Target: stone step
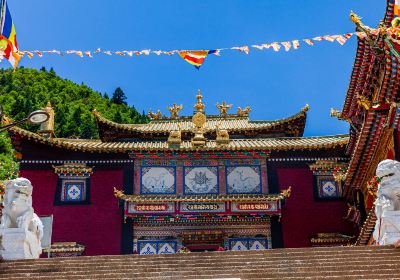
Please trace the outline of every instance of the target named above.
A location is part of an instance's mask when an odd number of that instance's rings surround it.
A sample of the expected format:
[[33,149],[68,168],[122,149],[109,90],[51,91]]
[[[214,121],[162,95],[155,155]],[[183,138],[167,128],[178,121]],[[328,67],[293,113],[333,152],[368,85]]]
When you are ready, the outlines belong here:
[[255,279],[393,279],[400,278],[400,250],[385,246],[374,246],[366,247],[349,247],[283,249],[260,251],[234,252],[217,252],[143,256],[132,255],[118,256],[101,256],[30,260],[6,262],[0,262],[0,279],[42,279],[150,279],[154,280],[169,279],[180,279],[184,280],[226,278]]

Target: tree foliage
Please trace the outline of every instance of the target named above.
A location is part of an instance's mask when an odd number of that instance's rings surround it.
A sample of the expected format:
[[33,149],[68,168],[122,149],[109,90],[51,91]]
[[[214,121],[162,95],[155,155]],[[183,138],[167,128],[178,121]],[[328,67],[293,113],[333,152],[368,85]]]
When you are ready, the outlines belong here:
[[[93,139],[99,138],[94,117],[91,110],[95,109],[101,113],[104,117],[120,122],[133,123],[144,123],[148,122],[148,118],[144,115],[139,113],[134,106],[127,106],[125,93],[118,87],[110,100],[105,93],[106,99],[101,93],[94,91],[89,87],[84,84],[79,85],[68,80],[58,77],[52,67],[49,72],[43,67],[39,71],[34,69],[24,68],[19,68],[14,72],[10,69],[0,69],[0,105],[3,107],[4,113],[14,120],[19,120],[27,116],[31,112],[45,107],[48,101],[50,101],[55,111],[55,133],[57,137],[67,137]],[[0,135],[0,180],[12,176],[15,172],[16,164],[12,156],[13,155],[8,137]],[[23,127],[32,131],[37,131],[38,127],[34,127],[27,124]]]

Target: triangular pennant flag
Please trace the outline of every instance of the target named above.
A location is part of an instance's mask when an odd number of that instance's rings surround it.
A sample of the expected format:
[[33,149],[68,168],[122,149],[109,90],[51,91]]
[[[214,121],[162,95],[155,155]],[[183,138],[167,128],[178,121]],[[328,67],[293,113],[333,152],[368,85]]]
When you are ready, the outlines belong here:
[[98,49],[96,49],[94,53],[97,54],[98,54],[102,51],[101,50],[99,47]]
[[131,57],[133,56],[133,51],[123,51],[123,53],[124,53]]
[[209,52],[208,50],[195,50],[191,51],[178,51],[178,53],[185,61],[199,69],[203,63]]
[[294,49],[298,49],[300,46],[299,40],[293,40],[292,43]]
[[336,37],[336,41],[341,45],[344,45],[348,39],[341,35],[339,35]]
[[152,50],[143,50],[139,53],[146,55],[149,55],[151,51]]
[[118,51],[114,52],[114,53],[121,56],[125,56],[125,54],[124,53],[120,51]]
[[313,46],[314,44],[314,42],[310,39],[304,39],[303,41],[307,43],[309,45]]
[[44,56],[43,55],[43,53],[37,50],[35,51],[34,52],[40,57]]
[[245,53],[245,54],[249,54],[250,49],[249,48],[248,46],[243,46],[239,47],[233,47],[230,49],[238,50]]
[[323,36],[322,35],[322,39],[323,39],[330,42],[334,42],[335,40],[335,36],[327,35]]
[[217,56],[221,56],[220,51],[220,49],[215,49],[217,50],[210,50],[208,54],[213,54]]
[[281,46],[278,42],[274,42],[270,44],[269,47],[272,47],[274,51],[279,51],[281,47]]
[[112,55],[111,51],[104,51],[103,53],[111,56]]
[[85,55],[89,57],[93,58],[93,57],[90,51],[87,51],[83,53],[85,54]]
[[26,51],[25,52],[30,59],[35,55],[31,52],[27,51]]
[[156,50],[158,51],[154,51],[152,52],[159,56],[160,54],[161,56],[162,51],[160,50]]
[[285,49],[285,51],[289,51],[291,47],[291,42],[281,42],[282,46],[283,45]]

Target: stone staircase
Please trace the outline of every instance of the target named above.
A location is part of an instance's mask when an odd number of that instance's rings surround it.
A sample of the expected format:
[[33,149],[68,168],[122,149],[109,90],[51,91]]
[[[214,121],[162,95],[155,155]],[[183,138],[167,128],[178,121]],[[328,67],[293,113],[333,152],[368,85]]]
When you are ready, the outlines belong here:
[[260,251],[224,252],[191,253],[185,254],[143,256],[133,255],[60,258],[18,261],[0,261],[0,279],[16,280],[37,279],[144,279],[150,280],[173,279],[219,279],[223,278],[256,279],[392,279],[400,279],[400,250],[385,246],[352,246],[350,247],[310,248],[292,249],[279,249]]

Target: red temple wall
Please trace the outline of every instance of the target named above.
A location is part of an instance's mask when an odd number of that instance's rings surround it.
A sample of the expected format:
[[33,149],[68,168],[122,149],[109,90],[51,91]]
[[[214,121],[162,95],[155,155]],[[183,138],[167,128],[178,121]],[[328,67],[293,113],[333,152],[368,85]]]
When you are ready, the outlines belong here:
[[90,178],[90,205],[70,205],[58,206],[54,205],[54,201],[58,177],[53,170],[21,170],[21,176],[27,178],[32,182],[33,187],[33,205],[35,212],[39,215],[48,215],[53,214],[54,219],[53,226],[52,242],[73,241],[86,246],[84,255],[112,255],[121,253],[121,241],[122,213],[118,206],[118,202],[113,193],[113,186],[123,186],[123,170],[96,170],[96,168]]
[[281,220],[282,224],[283,243],[284,247],[306,247],[311,246],[310,238],[318,233],[327,232],[337,232],[347,234],[352,233],[352,226],[343,220],[347,210],[346,202],[342,201],[317,201],[314,197],[314,189],[313,174],[308,167],[299,167],[295,168],[291,167],[281,167],[277,169],[280,190],[286,189],[291,185],[292,189],[290,198],[286,200],[282,210],[282,216]]

